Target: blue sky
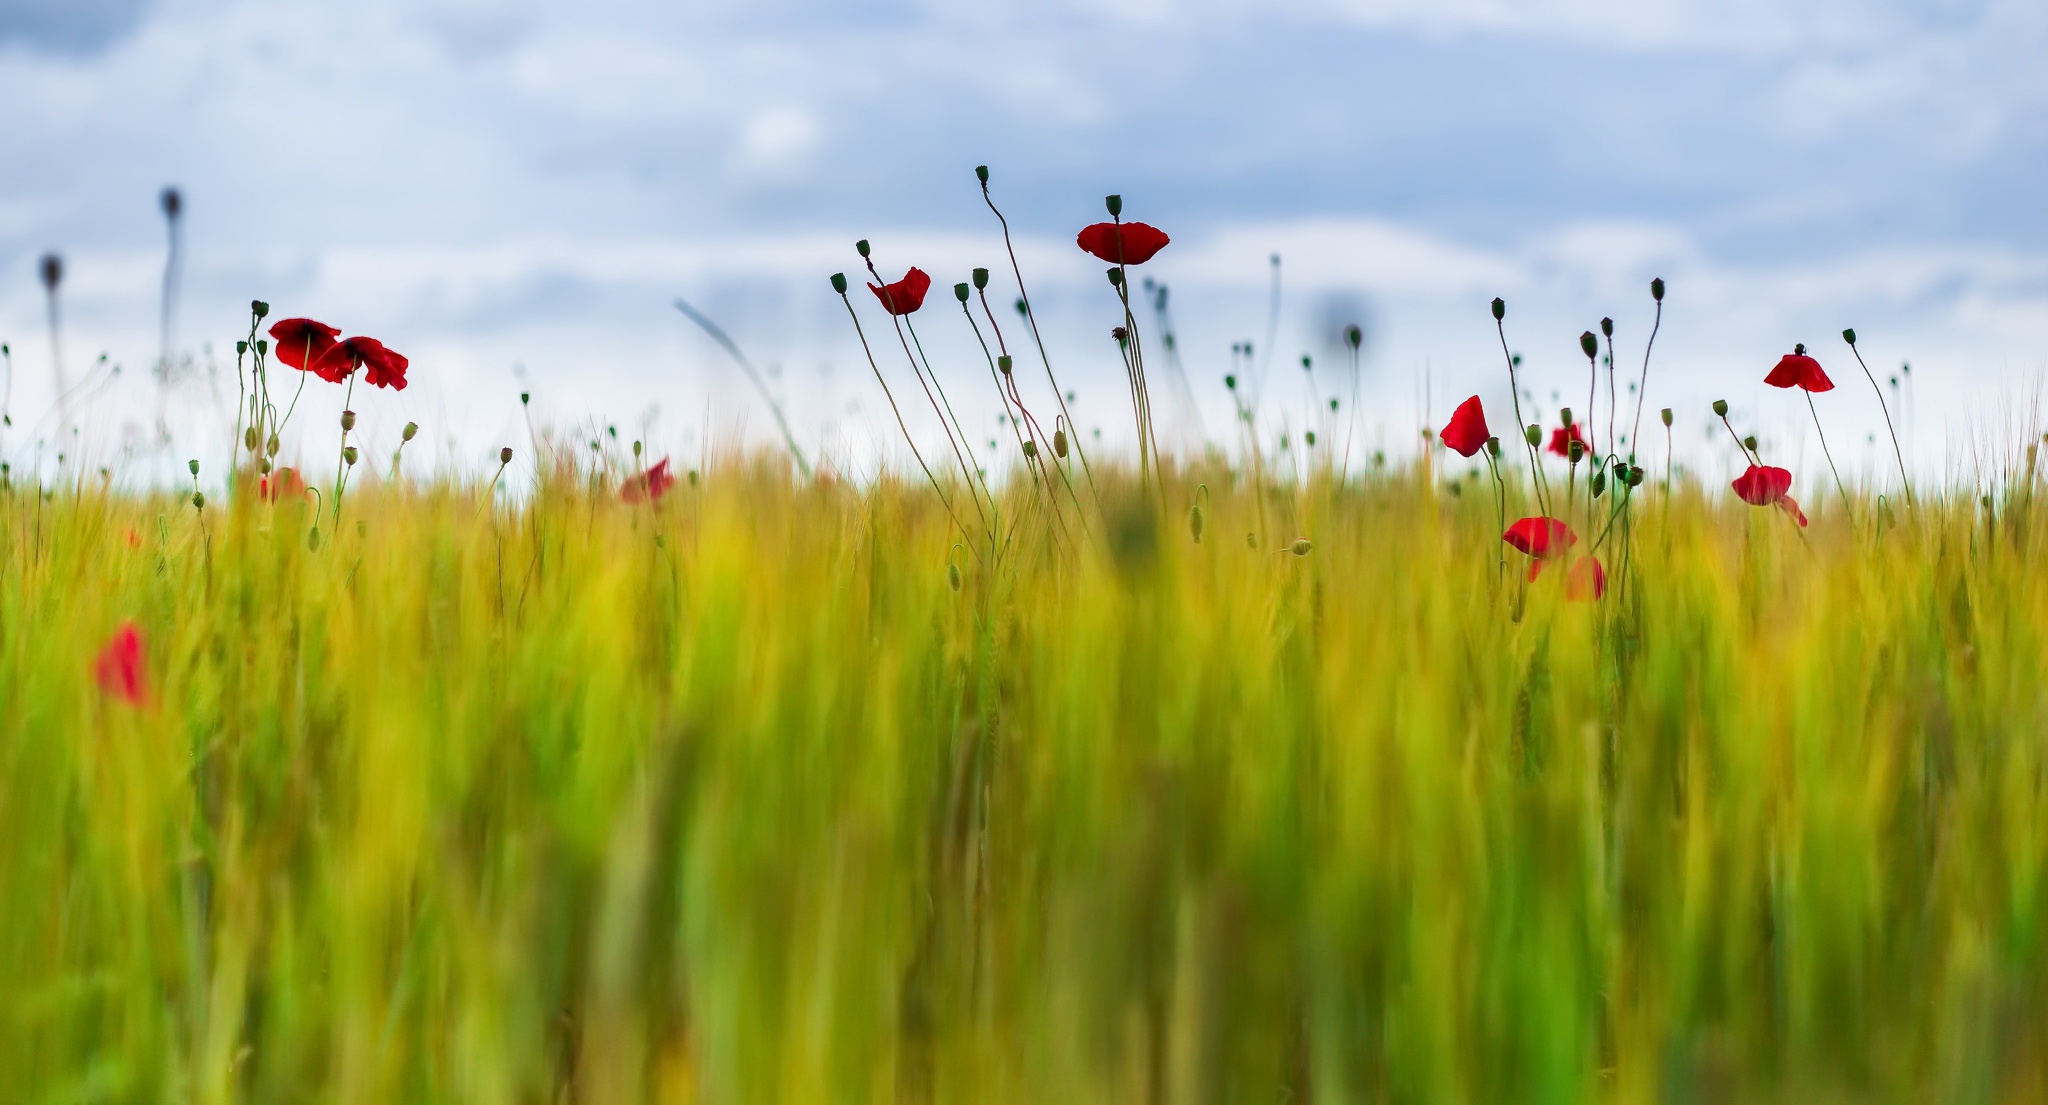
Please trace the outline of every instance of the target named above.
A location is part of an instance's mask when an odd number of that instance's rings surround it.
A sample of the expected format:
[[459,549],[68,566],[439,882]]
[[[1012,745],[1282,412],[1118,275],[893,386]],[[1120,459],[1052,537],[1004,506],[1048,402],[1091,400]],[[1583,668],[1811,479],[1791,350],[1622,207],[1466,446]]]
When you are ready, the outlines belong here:
[[[1806,411],[1758,382],[1793,341],[1812,342],[1843,387],[1822,415],[1852,440],[1882,424],[1836,333],[1855,324],[1884,375],[1913,360],[1915,456],[1953,469],[2031,407],[2048,353],[2048,77],[2048,7],[2016,2],[1338,0],[914,3],[388,0],[0,0],[0,334],[17,352],[10,455],[21,456],[53,394],[35,259],[53,247],[66,255],[66,356],[74,377],[103,349],[125,370],[91,401],[98,452],[146,446],[160,417],[179,451],[219,433],[202,368],[162,395],[151,380],[164,232],[153,198],[166,182],[187,192],[189,252],[177,347],[228,346],[251,296],[382,338],[416,358],[414,388],[357,402],[373,440],[413,418],[429,426],[443,462],[471,464],[523,429],[516,393],[529,388],[547,420],[608,419],[679,450],[765,435],[770,422],[715,350],[667,305],[679,293],[716,314],[758,361],[774,364],[805,439],[855,455],[883,443],[872,380],[824,276],[854,266],[853,238],[871,238],[886,266],[923,265],[944,285],[1002,257],[970,170],[990,163],[1062,367],[1107,435],[1126,421],[1106,329],[1116,319],[1097,265],[1070,245],[1110,190],[1176,240],[1147,270],[1171,286],[1202,427],[1222,429],[1230,343],[1265,339],[1270,254],[1282,255],[1283,309],[1267,400],[1277,415],[1308,408],[1306,378],[1279,371],[1354,316],[1374,335],[1361,392],[1376,441],[1402,442],[1469,392],[1507,404],[1485,301],[1502,294],[1537,392],[1584,390],[1575,335],[1611,313],[1629,365],[1649,327],[1648,277],[1673,285],[1649,393],[1705,451],[1704,404],[1722,394],[1786,456],[1805,457]],[[985,373],[958,319],[920,316],[945,373]],[[1866,440],[1848,462],[1878,469]]]

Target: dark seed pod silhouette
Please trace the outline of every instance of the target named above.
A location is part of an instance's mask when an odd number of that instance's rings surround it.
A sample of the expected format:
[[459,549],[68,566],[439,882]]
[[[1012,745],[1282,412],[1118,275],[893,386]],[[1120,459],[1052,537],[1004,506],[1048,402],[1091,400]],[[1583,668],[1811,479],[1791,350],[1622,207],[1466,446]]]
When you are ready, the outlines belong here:
[[1312,550],[1312,542],[1306,538],[1298,538],[1290,545],[1290,551],[1298,557],[1308,555]]

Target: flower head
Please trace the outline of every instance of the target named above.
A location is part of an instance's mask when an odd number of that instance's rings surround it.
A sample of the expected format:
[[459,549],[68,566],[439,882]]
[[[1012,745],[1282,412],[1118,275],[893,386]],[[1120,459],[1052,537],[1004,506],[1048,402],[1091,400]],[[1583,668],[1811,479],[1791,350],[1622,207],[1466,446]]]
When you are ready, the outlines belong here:
[[1130,265],[1141,264],[1149,260],[1170,243],[1169,235],[1145,223],[1119,223],[1105,222],[1091,225],[1079,232],[1076,240],[1080,248],[1101,260],[1114,265]]
[[1769,385],[1781,388],[1799,387],[1809,392],[1823,392],[1832,390],[1835,386],[1815,359],[1805,353],[1805,346],[1798,345],[1793,353],[1785,355],[1767,375],[1765,381]]
[[1788,494],[1792,481],[1791,473],[1786,469],[1769,466],[1750,465],[1731,485],[1740,499],[1753,506],[1780,506],[1803,528],[1808,524],[1806,517],[1796,501]]
[[292,468],[279,468],[274,473],[262,476],[259,483],[259,496],[267,501],[275,501],[279,499],[298,499],[305,493],[305,484],[298,471]]
[[643,472],[626,480],[620,489],[621,500],[627,503],[638,503],[644,501],[658,501],[675,482],[675,478],[669,471],[670,460],[666,457]]
[[1574,563],[1566,574],[1565,591],[1567,599],[1575,601],[1598,600],[1604,596],[1607,583],[1607,577],[1603,566],[1597,557],[1587,556]]
[[1470,457],[1486,445],[1487,440],[1490,436],[1480,399],[1475,395],[1466,400],[1457,407],[1450,421],[1442,431],[1440,437],[1445,445],[1465,457]]
[[1560,554],[1577,542],[1576,535],[1564,521],[1546,516],[1524,517],[1512,524],[1503,535],[1503,540],[1515,549],[1540,561]]
[[143,638],[134,622],[130,619],[120,625],[101,650],[94,663],[95,678],[103,692],[136,707],[144,704],[148,697]]
[[290,318],[273,325],[269,330],[279,360],[288,366],[303,371],[312,371],[326,379],[338,382],[341,377],[329,377],[320,366],[323,359],[336,345],[340,332],[337,328],[306,318]]
[[893,315],[906,315],[919,310],[931,284],[930,276],[920,269],[912,266],[901,280],[883,285],[869,284],[871,290],[881,302],[887,312]]
[[1577,440],[1584,449],[1585,442],[1577,423],[1555,429],[1551,433],[1546,450],[1551,453],[1564,457],[1570,458],[1570,443]]
[[404,375],[409,365],[409,359],[389,349],[376,339],[358,335],[337,343],[313,369],[325,378],[342,381],[359,368],[365,370],[365,381],[373,386],[403,390],[407,382]]

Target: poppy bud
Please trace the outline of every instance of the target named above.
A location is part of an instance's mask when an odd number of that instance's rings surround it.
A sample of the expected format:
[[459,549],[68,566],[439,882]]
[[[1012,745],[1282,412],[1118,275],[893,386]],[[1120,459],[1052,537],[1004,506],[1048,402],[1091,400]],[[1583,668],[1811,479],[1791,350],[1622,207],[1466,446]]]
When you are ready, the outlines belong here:
[[245,340],[237,340],[236,344],[236,348],[238,356],[246,355],[250,344]]
[[1583,352],[1590,358],[1597,354],[1598,342],[1594,334],[1590,330],[1581,334],[1580,343]]
[[1501,455],[1500,439],[1496,436],[1490,436],[1487,440],[1486,447],[1490,456],[1497,458]]
[[998,368],[1003,375],[1007,376],[1012,373],[1013,365],[1013,358],[1009,355],[1005,354],[998,356],[997,361]]
[[1312,371],[1312,362],[1311,358],[1308,354],[1304,354],[1301,359],[1302,366],[1305,371]]
[[1742,443],[1744,447],[1752,452],[1757,451],[1758,445],[1758,439],[1753,435],[1748,435],[1743,438]]
[[408,422],[402,432],[402,440],[408,442],[414,438],[419,430],[416,422]]
[[1037,449],[1034,440],[1026,439],[1022,447],[1025,458],[1035,458],[1037,454]]
[[258,430],[253,425],[245,429],[243,436],[245,447],[252,452],[256,451],[260,440]]
[[975,173],[979,182],[985,185],[989,182],[989,170],[987,165],[978,165],[975,169]]
[[530,402],[530,393],[528,392],[522,391],[519,396],[522,406],[527,406]]
[[191,497],[191,502],[195,509],[203,510],[205,505],[205,496],[200,492],[195,491]]
[[1120,287],[1122,284],[1122,272],[1120,267],[1113,267],[1108,270],[1107,274],[1110,285]]
[[1671,408],[1662,408],[1660,412],[1660,417],[1664,426],[1668,428],[1672,426],[1673,420],[1673,413]]
[[1713,402],[1712,407],[1714,413],[1720,417],[1725,417],[1728,409],[1728,405],[1726,401],[1722,399],[1718,399]]
[[265,444],[265,456],[274,457],[280,450],[281,443],[278,435],[274,433],[270,435]]
[[[1304,432],[1304,440],[1308,446],[1313,447],[1316,442],[1316,436],[1313,430]],[[1428,431],[1424,432],[1427,436]]]
[[1067,437],[1065,430],[1056,430],[1053,441],[1055,455],[1060,458],[1065,458],[1068,452]]
[[344,431],[352,431],[356,422],[356,414],[351,410],[343,410],[341,417],[341,426]]
[[697,470],[692,469],[687,472],[687,478],[690,485],[694,487],[699,481],[699,474]]
[[1805,347],[1803,343],[1795,344],[1794,353],[1796,355],[1805,355]]
[[984,290],[988,284],[990,277],[989,270],[984,267],[978,267],[972,270],[972,280],[976,290]]
[[1346,328],[1345,337],[1347,344],[1354,350],[1359,349],[1362,344],[1362,329],[1354,324]]
[[1569,407],[1560,408],[1560,416],[1562,425],[1568,429],[1573,426],[1573,413]]
[[268,457],[259,458],[258,465],[258,472],[266,476],[272,471],[273,465]]
[[1306,556],[1312,549],[1312,542],[1306,538],[1298,538],[1290,545],[1290,551],[1297,556]]
[[256,349],[259,356],[267,354],[269,347],[269,343],[267,339],[259,338],[256,342]]
[[357,462],[358,456],[358,449],[354,446],[348,446],[343,449],[343,458],[347,465],[352,466]]
[[252,312],[256,318],[260,319],[266,317],[269,312],[270,308],[268,303],[260,300],[253,300],[251,306]]
[[963,282],[955,284],[954,291],[957,300],[963,304],[967,303],[970,297],[970,289],[969,284]]
[[1665,281],[1661,278],[1654,278],[1651,282],[1650,287],[1651,293],[1655,301],[1660,303],[1664,297],[1665,289]]
[[196,477],[199,473],[200,469],[200,464],[199,460],[195,458],[188,461],[188,467],[192,475]]
[[319,529],[317,524],[309,529],[307,540],[307,546],[310,551],[316,551],[320,548],[321,540]]
[[1644,478],[1644,470],[1638,466],[1631,465],[1628,470],[1626,481],[1631,488],[1639,486],[1642,482]]
[[949,563],[947,572],[949,587],[955,592],[960,592],[962,585],[962,576],[958,565]]
[[1026,299],[1019,297],[1014,304],[1015,309],[1019,316],[1029,318],[1029,307]]
[[1614,331],[1614,324],[1611,317],[1603,317],[1600,323],[1602,335],[1608,338],[1612,338]]
[[632,442],[632,453],[637,458],[641,456],[643,449],[643,445],[641,441],[637,439]]
[[509,465],[513,455],[513,451],[511,447],[502,447],[500,453],[501,465]]
[[857,241],[855,245],[858,255],[865,259],[869,257],[870,253],[870,245],[867,240],[863,239]]
[[1195,543],[1201,543],[1205,525],[1205,517],[1202,506],[1198,503],[1191,507],[1189,518],[1189,526],[1191,537]]
[[1119,218],[1122,210],[1122,200],[1120,195],[1114,194],[1105,197],[1105,204],[1109,214],[1114,218]]
[[1842,336],[1847,343],[1853,346],[1856,344],[1856,335],[1853,328],[1848,328],[1842,331]]
[[1568,462],[1575,465],[1584,457],[1585,451],[1583,443],[1577,439],[1572,439],[1567,444]]
[[1594,470],[1590,481],[1592,498],[1597,499],[1601,497],[1606,487],[1606,472],[1599,470]]
[[836,293],[844,295],[847,291],[848,283],[844,273],[833,273],[830,279],[831,285]]
[[1496,321],[1500,321],[1504,319],[1505,309],[1505,304],[1502,298],[1496,297],[1491,302],[1491,312]]
[[1528,444],[1533,447],[1539,445],[1542,438],[1541,427],[1535,424],[1530,424],[1525,431],[1525,438]]
[[1237,380],[1234,374],[1227,374],[1224,379],[1227,389],[1234,391],[1237,385]]

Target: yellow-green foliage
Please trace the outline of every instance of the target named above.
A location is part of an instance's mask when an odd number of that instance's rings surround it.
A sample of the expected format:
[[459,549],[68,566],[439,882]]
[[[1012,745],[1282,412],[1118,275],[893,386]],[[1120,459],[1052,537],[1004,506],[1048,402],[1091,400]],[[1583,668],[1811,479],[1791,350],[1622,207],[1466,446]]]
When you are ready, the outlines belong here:
[[[1803,537],[1781,511],[1646,483],[1635,510],[1632,565],[1600,603],[1571,602],[1502,547],[1486,483],[1452,494],[1421,472],[1253,495],[1220,466],[1169,473],[1164,496],[1142,497],[1132,472],[1096,472],[1106,507],[1056,550],[1033,522],[993,567],[960,541],[928,486],[792,485],[775,465],[729,462],[639,507],[569,477],[481,511],[482,486],[365,487],[309,550],[310,506],[214,502],[203,518],[177,499],[7,491],[0,525],[0,1096],[30,1102],[1131,1102],[2012,1101],[2048,1097],[2048,965],[2042,961],[2048,786],[2048,535],[2026,491],[1892,511],[1819,512]],[[93,656],[124,618],[143,628],[153,701],[137,709],[100,692]],[[1209,483],[1199,544],[1189,534],[1197,480]]]

